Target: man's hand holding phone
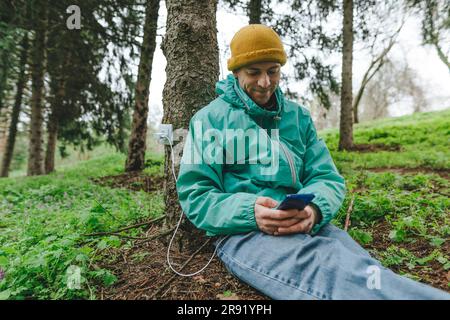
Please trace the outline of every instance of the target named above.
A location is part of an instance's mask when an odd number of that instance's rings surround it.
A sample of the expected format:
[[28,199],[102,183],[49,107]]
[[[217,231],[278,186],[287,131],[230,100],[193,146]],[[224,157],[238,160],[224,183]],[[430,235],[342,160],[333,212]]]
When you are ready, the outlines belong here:
[[[319,214],[314,207],[308,205],[302,209],[293,208],[280,210],[276,209],[278,202],[268,197],[258,197],[255,203],[255,216],[257,224],[260,230],[268,234],[275,235],[284,235],[296,233],[309,233],[315,224],[319,219]],[[285,205],[289,208],[288,202],[291,203],[293,199],[288,199],[288,197],[279,206]]]

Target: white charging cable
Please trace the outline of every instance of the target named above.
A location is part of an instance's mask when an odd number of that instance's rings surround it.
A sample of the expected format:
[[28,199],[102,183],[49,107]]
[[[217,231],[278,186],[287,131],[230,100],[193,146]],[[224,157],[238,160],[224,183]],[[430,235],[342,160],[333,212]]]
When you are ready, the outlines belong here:
[[[180,276],[187,277],[193,276],[198,274],[208,267],[215,255],[219,246],[228,236],[223,236],[220,240],[216,246],[214,251],[211,257],[205,266],[199,270],[193,273],[188,274],[184,274],[179,272],[174,269],[170,260],[170,250],[172,246],[173,241],[181,223],[183,216],[184,212],[182,210],[180,216],[180,217],[176,226],[175,230],[169,243],[169,245],[167,251],[166,259],[170,269],[175,273]],[[160,135],[165,138],[169,141],[169,143],[171,151],[172,173],[173,173],[174,180],[176,183],[177,179],[175,173],[174,158],[173,147],[171,139],[166,135]]]

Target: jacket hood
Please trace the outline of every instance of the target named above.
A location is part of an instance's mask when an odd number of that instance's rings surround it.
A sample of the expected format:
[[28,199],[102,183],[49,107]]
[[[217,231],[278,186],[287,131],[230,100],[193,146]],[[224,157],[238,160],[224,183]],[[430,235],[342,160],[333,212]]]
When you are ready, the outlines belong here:
[[231,73],[227,78],[216,83],[216,93],[223,99],[237,108],[241,108],[245,110],[245,112],[252,116],[265,117],[270,118],[280,118],[285,104],[283,93],[279,87],[275,90],[275,94],[277,103],[277,109],[272,111],[267,110],[261,107],[254,102],[246,93],[240,86],[238,81]]

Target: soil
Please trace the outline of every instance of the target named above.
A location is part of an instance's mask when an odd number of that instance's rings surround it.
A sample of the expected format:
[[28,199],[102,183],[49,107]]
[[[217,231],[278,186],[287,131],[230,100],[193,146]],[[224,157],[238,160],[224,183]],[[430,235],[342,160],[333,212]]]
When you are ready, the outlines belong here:
[[[230,274],[219,259],[215,257],[204,272],[192,277],[175,276],[172,282],[166,283],[175,275],[167,266],[166,258],[167,242],[165,238],[136,245],[130,249],[117,249],[106,252],[104,262],[101,267],[109,269],[118,277],[119,281],[109,288],[102,288],[101,299],[140,300],[156,299],[179,300],[209,300],[213,299],[230,300],[238,299],[249,300],[263,300],[268,298],[262,295]],[[213,244],[207,245],[185,268],[180,271],[181,265],[191,256],[191,252],[179,252],[174,244],[170,257],[173,266],[177,271],[184,273],[192,273],[202,268],[209,260],[214,251]],[[154,226],[149,235],[160,233],[160,226]],[[108,262],[106,257],[115,257]]]
[[140,172],[131,172],[118,175],[114,175],[106,176],[99,178],[95,178],[91,180],[100,185],[104,186],[108,186],[114,188],[124,188],[129,189],[134,191],[138,191],[142,190],[148,192],[160,190],[163,188],[164,178],[163,176],[152,176],[143,174]]
[[[450,293],[450,288],[448,284],[450,281],[450,270],[444,270],[442,264],[434,260],[432,260],[423,266],[417,265],[411,270],[404,265],[393,266],[389,267],[392,270],[397,273],[404,272],[421,278],[421,282],[428,284],[434,287],[439,288]],[[394,244],[389,237],[389,233],[391,229],[387,221],[383,220],[371,229],[373,238],[373,242],[365,246],[365,249],[369,250],[375,258],[379,259],[381,257],[376,253],[385,251],[390,246]],[[419,238],[415,238],[412,242],[408,242],[394,243],[397,247],[406,249],[419,258],[423,258],[431,254],[436,248],[431,245],[423,239]],[[445,256],[450,257],[450,241],[446,240],[439,249]]]
[[354,144],[352,148],[348,151],[353,151],[363,153],[373,152],[386,151],[401,151],[401,146],[396,144],[391,145],[387,145],[382,143],[376,143],[372,144]]
[[400,174],[402,175],[407,174],[415,174],[419,173],[426,174],[436,174],[448,180],[450,180],[450,169],[440,169],[425,167],[408,168],[396,167],[392,167],[388,168],[384,167],[379,167],[381,168],[374,168],[364,169],[373,172],[390,172]]

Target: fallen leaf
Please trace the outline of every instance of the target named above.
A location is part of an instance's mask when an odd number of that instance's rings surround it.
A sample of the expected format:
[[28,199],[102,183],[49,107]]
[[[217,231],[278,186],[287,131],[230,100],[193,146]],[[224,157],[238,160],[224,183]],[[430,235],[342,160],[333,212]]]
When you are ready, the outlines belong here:
[[194,280],[201,284],[203,284],[207,282],[202,275],[197,276],[193,277]]

